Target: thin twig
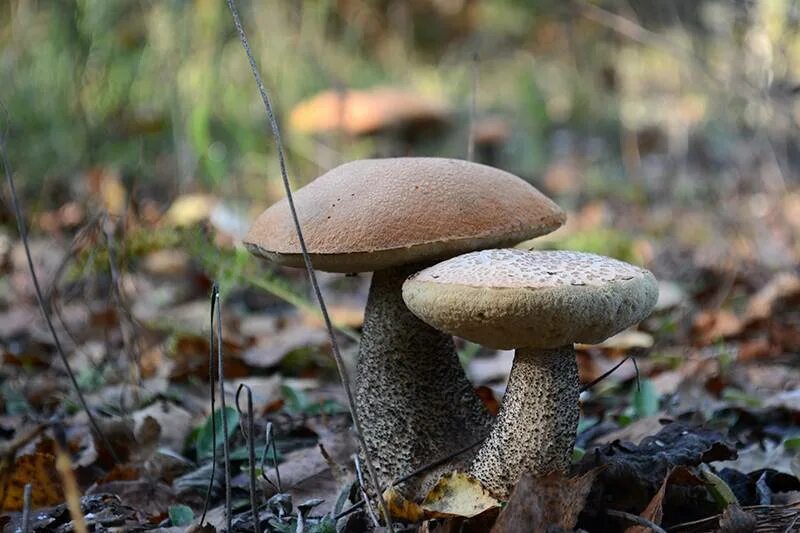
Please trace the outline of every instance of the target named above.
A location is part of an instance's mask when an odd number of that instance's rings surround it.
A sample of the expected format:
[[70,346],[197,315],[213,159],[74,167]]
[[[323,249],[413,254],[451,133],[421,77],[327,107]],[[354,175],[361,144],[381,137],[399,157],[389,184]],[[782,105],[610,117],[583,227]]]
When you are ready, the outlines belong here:
[[[243,383],[238,386],[235,398],[236,408],[239,414],[241,431],[246,440],[248,452],[249,481],[250,499],[253,524],[254,533],[261,533],[257,510],[256,499],[256,479],[255,474],[256,464],[255,460],[254,425],[254,418],[252,389],[247,385]],[[246,413],[242,412],[239,402],[240,394],[242,390],[246,390]]]
[[635,358],[631,356],[626,356],[626,357],[600,376],[588,383],[584,385],[580,388],[580,392],[584,392],[592,388],[615,372],[618,368],[628,360],[632,360],[636,371],[637,391],[639,387],[638,368]]
[[626,519],[631,522],[651,529],[653,533],[667,533],[664,529],[650,520],[642,517],[625,512],[610,509],[606,511],[608,515]]
[[338,514],[333,517],[336,522],[341,518],[350,514],[356,511],[365,505],[365,500],[361,499],[348,508],[342,511]]
[[216,300],[218,292],[218,287],[215,282],[212,287],[210,301],[210,324],[209,347],[209,380],[210,398],[212,441],[212,458],[211,473],[204,502],[203,511],[199,523],[203,526],[210,503],[216,469],[216,431],[215,408],[215,382],[214,331],[213,325]]
[[22,533],[29,533],[30,529],[31,502],[32,496],[32,487],[30,483],[26,483],[24,487],[23,496],[23,510],[21,522],[21,529]]
[[79,486],[73,470],[73,465],[68,450],[68,446],[63,426],[57,424],[53,426],[54,439],[56,446],[56,457],[55,466],[61,478],[66,503],[72,522],[72,528],[77,533],[88,533],[86,522],[81,507],[81,498]]
[[471,63],[471,101],[469,119],[469,129],[467,153],[467,161],[474,161],[475,137],[475,126],[477,110],[478,73],[479,56],[477,51],[473,53]]
[[87,415],[88,421],[96,435],[102,442],[116,463],[120,462],[113,447],[105,435],[101,430],[89,408],[54,327],[48,308],[45,303],[34,266],[29,244],[27,230],[12,174],[10,163],[8,159],[6,143],[9,125],[8,112],[5,106],[0,101],[0,110],[5,117],[6,121],[5,129],[0,137],[0,158],[3,164],[7,183],[11,197],[12,205],[35,291],[37,301],[54,342],[57,351],[79,400],[80,405]]
[[[137,323],[131,312],[130,307],[121,288],[122,280],[117,264],[117,258],[114,243],[113,227],[111,227],[112,219],[108,213],[104,213],[100,225],[105,237],[108,257],[109,270],[111,275],[111,293],[116,300],[118,308],[127,323],[127,328],[120,319],[120,330],[122,334],[123,340],[136,369],[136,375],[137,385],[141,385],[141,351],[138,345]],[[124,220],[122,224],[124,230]]]
[[[265,433],[266,435],[266,440],[261,459],[261,477],[279,492],[277,493],[283,493],[277,459],[277,447],[275,442],[272,422],[267,422]],[[276,478],[276,483],[273,483],[266,475],[266,470],[265,466],[268,452],[271,446],[272,448],[273,469],[275,470]]]
[[[708,526],[712,527],[716,525],[722,517],[722,513],[692,521],[676,524],[670,527],[670,531]],[[741,508],[743,511],[752,512],[756,514],[760,511],[770,512],[785,509],[795,509],[800,507],[800,500],[786,504],[745,506]],[[795,518],[800,517],[800,513],[796,513]]]
[[221,308],[219,291],[217,289],[216,296],[216,314],[217,336],[217,378],[219,383],[220,397],[220,406],[223,436],[223,456],[225,479],[225,511],[227,531],[232,531],[232,505],[230,455],[228,438],[229,432],[227,417],[226,403],[224,383],[224,368],[222,344],[222,331]]
[[380,528],[380,523],[373,509],[368,495],[366,491],[366,487],[364,481],[358,454],[353,454],[354,463],[359,484],[359,490],[361,494],[363,503],[365,503],[368,514],[376,528]]
[[391,486],[396,486],[431,469],[435,468],[472,449],[485,440],[486,439],[479,439],[468,445],[428,464],[422,466],[403,476],[392,481]]
[[[246,54],[262,100],[275,142],[283,184],[287,197],[287,201],[294,224],[307,272],[315,295],[318,301],[330,339],[333,354],[347,399],[357,438],[363,453],[371,483],[377,490],[380,486],[378,477],[372,462],[364,439],[360,421],[355,405],[355,401],[350,387],[348,373],[341,355],[327,308],[325,304],[307,248],[293,198],[278,124],[274,114],[269,96],[260,75],[253,55],[234,0],[226,0],[232,14],[235,26]],[[393,533],[394,529],[392,521],[381,495],[377,493],[377,499],[389,533]]]

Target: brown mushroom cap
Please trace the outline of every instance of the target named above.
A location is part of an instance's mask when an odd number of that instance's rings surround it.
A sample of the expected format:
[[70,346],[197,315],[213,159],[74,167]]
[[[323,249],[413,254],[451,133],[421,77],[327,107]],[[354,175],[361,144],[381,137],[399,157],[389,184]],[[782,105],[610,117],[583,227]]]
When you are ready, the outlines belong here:
[[657,283],[651,272],[617,260],[588,253],[561,251],[530,251],[514,249],[496,249],[464,254],[423,270],[409,278],[403,285],[403,298],[409,309],[424,321],[441,330],[493,348],[527,348],[550,349],[579,342],[597,343],[645,318],[656,302],[658,291]]
[[[312,261],[316,268],[333,272],[366,272],[414,262],[430,262],[477,249],[505,246],[551,232],[563,224],[566,216],[557,205],[528,183],[516,176],[498,169],[466,161],[440,158],[393,158],[354,161],[333,169],[294,193],[294,200]],[[286,199],[270,207],[257,218],[243,242],[252,253],[288,266],[303,267],[299,244]]]
[[297,131],[307,133],[318,133],[336,130],[342,130],[353,135],[369,135],[385,129],[417,123],[442,123],[446,121],[447,115],[443,105],[406,90],[390,87],[377,87],[364,90],[325,91],[299,104],[292,109],[289,121],[291,128]]

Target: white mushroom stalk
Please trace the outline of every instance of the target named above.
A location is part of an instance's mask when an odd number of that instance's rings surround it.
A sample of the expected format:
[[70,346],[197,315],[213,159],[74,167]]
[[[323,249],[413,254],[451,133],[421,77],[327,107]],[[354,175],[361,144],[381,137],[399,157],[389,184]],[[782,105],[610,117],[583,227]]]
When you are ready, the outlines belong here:
[[502,249],[468,253],[430,267],[409,278],[403,286],[404,301],[414,314],[438,329],[493,348],[504,349],[517,348],[509,381],[499,416],[489,436],[477,452],[470,471],[496,496],[506,498],[522,474],[529,471],[541,476],[553,471],[566,471],[569,466],[579,418],[579,383],[573,343],[598,343],[645,318],[656,302],[658,290],[656,280],[649,271],[612,259],[592,254],[559,251],[549,252]]
[[[492,419],[480,402],[458,361],[451,335],[436,330],[416,318],[403,304],[401,290],[404,279],[416,270],[441,259],[472,250],[505,245],[550,232],[563,224],[565,216],[559,207],[522,179],[494,168],[458,160],[431,158],[401,158],[355,161],[333,169],[294,193],[294,199],[314,268],[334,272],[374,272],[365,318],[356,376],[356,402],[367,447],[384,485],[455,451],[488,434]],[[244,241],[250,252],[287,266],[304,266],[286,201],[273,205],[258,217]]]

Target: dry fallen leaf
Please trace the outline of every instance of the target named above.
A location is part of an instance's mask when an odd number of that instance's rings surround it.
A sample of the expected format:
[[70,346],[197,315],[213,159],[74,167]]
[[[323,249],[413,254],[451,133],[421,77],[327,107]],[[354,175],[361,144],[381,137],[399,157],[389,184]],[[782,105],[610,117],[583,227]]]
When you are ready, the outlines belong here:
[[[673,471],[670,471],[665,478],[661,486],[643,511],[640,516],[659,526],[663,518],[663,502],[666,491],[666,488]],[[649,533],[650,528],[640,525],[634,525],[625,530],[626,533]]]
[[208,219],[213,208],[216,204],[218,200],[214,196],[203,194],[187,194],[176,198],[164,216],[164,220],[174,226],[191,226]]
[[566,479],[560,472],[538,477],[528,474],[522,477],[513,491],[509,500],[492,529],[492,533],[519,533],[535,531],[547,531],[553,526],[570,531],[577,523],[578,517],[583,508],[594,481],[601,469],[595,468],[580,476]]
[[744,325],[742,321],[733,313],[726,310],[718,310],[716,311],[703,311],[697,314],[693,322],[693,333],[696,343],[701,346],[712,344],[721,340],[735,336],[742,332]]
[[441,477],[429,492],[421,504],[421,508],[426,512],[428,517],[433,518],[462,517],[468,518],[479,515],[486,510],[500,506],[500,502],[493,497],[480,483],[476,478],[461,472],[454,472]]
[[390,487],[383,492],[383,498],[386,504],[387,510],[392,517],[399,520],[410,523],[416,523],[422,521],[425,517],[425,512],[419,505],[414,502],[407,499],[403,496],[393,487]]
[[796,274],[783,272],[778,274],[766,285],[751,297],[745,314],[744,323],[749,324],[759,321],[768,319],[771,315],[777,303],[781,300],[793,299],[800,296],[800,278]]
[[7,511],[20,511],[23,507],[23,493],[25,484],[32,484],[32,509],[56,505],[64,501],[61,480],[55,467],[55,456],[43,453],[35,453],[18,457],[15,461],[9,472],[5,472],[0,477],[5,488],[0,509]]

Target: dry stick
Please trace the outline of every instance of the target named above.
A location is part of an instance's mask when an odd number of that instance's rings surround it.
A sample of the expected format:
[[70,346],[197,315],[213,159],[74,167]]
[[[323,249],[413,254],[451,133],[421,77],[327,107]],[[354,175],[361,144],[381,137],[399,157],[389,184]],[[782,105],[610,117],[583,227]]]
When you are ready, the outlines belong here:
[[105,446],[116,463],[120,462],[113,447],[99,427],[87,404],[55,329],[48,308],[45,303],[33,262],[28,241],[27,229],[23,216],[7,154],[6,142],[8,127],[8,113],[4,105],[0,102],[0,109],[6,118],[6,128],[0,136],[0,157],[4,167],[7,184],[10,192],[13,209],[22,243],[24,248],[28,266],[34,286],[37,301],[54,342],[57,351],[79,400],[80,405],[87,415],[88,420],[95,433]]
[[81,507],[80,489],[77,480],[73,471],[73,467],[68,450],[68,446],[63,426],[56,424],[53,429],[56,446],[56,457],[55,466],[61,478],[65,496],[66,503],[73,524],[73,528],[76,533],[88,533],[87,525]]
[[637,387],[637,390],[640,390],[639,372],[635,357],[627,356],[625,358],[603,374],[589,383],[584,385],[580,388],[580,392],[584,392],[592,388],[612,374],[624,363],[629,360],[631,360],[635,369],[635,375]]
[[[277,448],[274,437],[272,422],[267,422],[265,433],[266,440],[261,459],[261,477],[268,483],[278,491],[278,493],[283,493],[277,458]],[[266,475],[266,470],[265,466],[268,452],[271,446],[272,447],[273,455],[272,454],[273,466],[276,476],[276,483],[273,483]]]
[[224,384],[224,371],[222,341],[222,331],[221,308],[219,291],[217,289],[216,297],[217,345],[217,374],[220,391],[220,406],[223,435],[223,455],[225,479],[225,511],[227,531],[232,531],[232,507],[230,455],[228,439],[228,426],[226,410],[226,404]]
[[123,341],[136,368],[137,385],[141,385],[142,378],[141,365],[141,351],[137,341],[137,323],[131,312],[128,304],[121,288],[122,281],[119,270],[117,267],[117,259],[114,244],[114,237],[112,231],[108,223],[110,219],[109,215],[106,211],[101,218],[100,226],[105,236],[109,267],[111,275],[111,293],[116,300],[118,307],[121,311],[123,316],[127,322],[129,329],[126,336],[126,330],[120,320],[120,331],[123,337]]
[[396,486],[431,469],[435,468],[468,451],[482,443],[486,439],[479,439],[470,444],[443,457],[416,469],[409,473],[393,481],[390,486]]
[[363,498],[348,508],[342,511],[338,514],[333,517],[334,520],[337,521],[341,518],[350,514],[351,514],[359,509],[364,506],[365,502]]
[[[696,520],[673,525],[669,530],[676,530],[685,529],[691,527],[702,527],[707,524],[710,526],[717,523],[722,518],[722,514],[718,514],[711,516]],[[768,511],[772,511],[784,509],[792,509],[800,507],[800,500],[786,504],[770,505],[763,505],[745,506],[741,508],[744,511],[753,511],[754,514],[761,510]],[[800,517],[800,513],[796,513],[794,518]]]
[[645,518],[625,512],[614,510],[607,510],[606,512],[611,516],[623,518],[633,523],[650,528],[653,533],[666,533],[666,530],[653,522]]
[[23,496],[23,512],[21,522],[21,529],[22,533],[29,533],[30,529],[30,518],[32,494],[32,487],[30,483],[26,483],[24,487]]
[[478,72],[478,66],[479,56],[477,52],[474,52],[472,57],[471,66],[471,102],[469,120],[469,133],[468,138],[467,161],[474,161],[475,135],[475,130],[474,132],[477,109]]
[[274,114],[269,96],[260,75],[236,7],[234,0],[227,0],[241,43],[245,51],[272,130],[278,156],[281,175],[290,211],[298,238],[303,258],[313,290],[318,301],[330,339],[332,350],[347,399],[357,438],[362,450],[371,482],[376,491],[376,497],[385,520],[388,531],[393,533],[394,529],[392,521],[379,490],[380,485],[364,439],[360,421],[356,410],[354,398],[350,387],[348,374],[338,346],[329,314],[326,307],[307,248],[293,199],[279,128]]
[[357,454],[353,454],[353,458],[355,466],[357,477],[359,484],[359,490],[362,496],[362,500],[366,505],[367,511],[376,529],[380,529],[380,524],[369,500],[369,496],[367,494],[359,459]]
[[[236,408],[240,418],[240,429],[247,443],[248,454],[249,480],[250,499],[254,533],[261,533],[256,502],[255,454],[254,433],[254,418],[252,390],[248,385],[243,383],[238,386],[235,398]],[[245,413],[242,412],[239,402],[240,394],[242,390],[246,390],[246,396],[247,404]],[[246,414],[246,425],[244,418]]]
[[214,331],[213,327],[216,297],[218,292],[218,285],[214,283],[211,290],[210,311],[209,361],[209,377],[210,399],[211,418],[212,440],[212,464],[211,473],[204,502],[203,511],[199,522],[201,526],[204,524],[210,501],[213,487],[216,470],[216,431],[215,408],[215,388],[214,384],[215,380],[214,361]]

